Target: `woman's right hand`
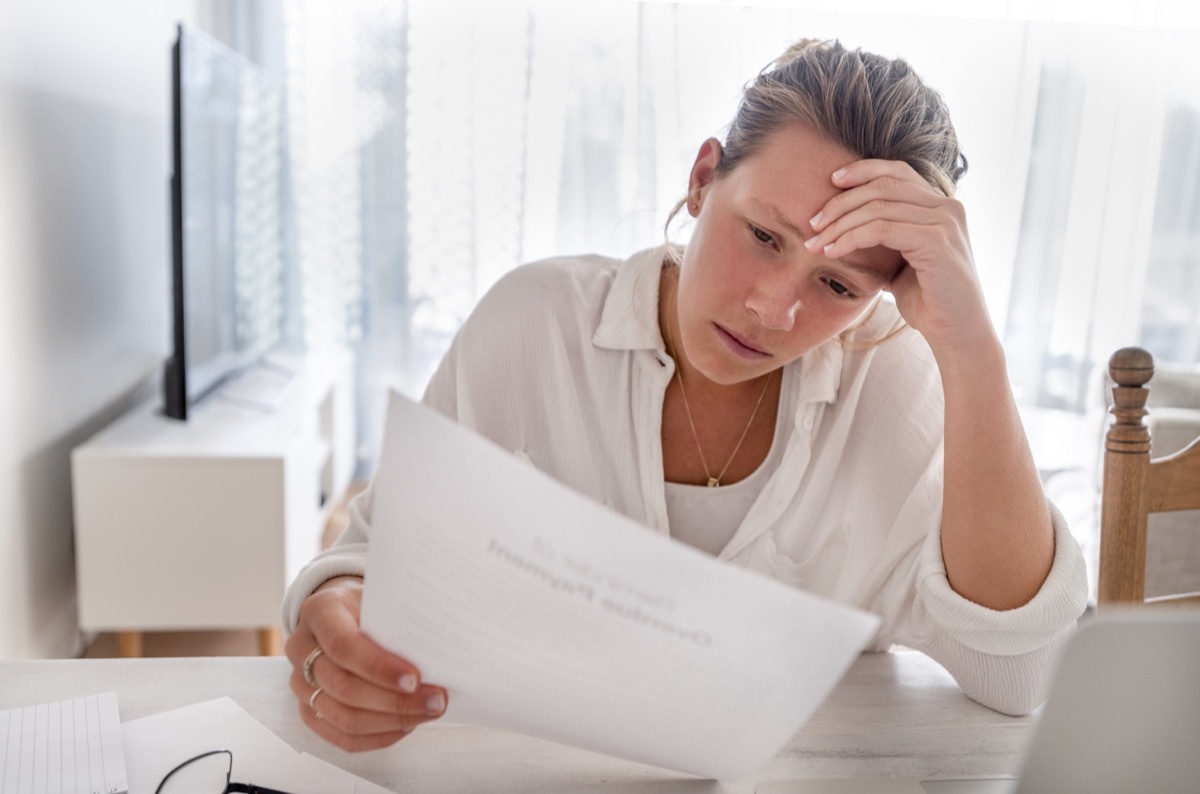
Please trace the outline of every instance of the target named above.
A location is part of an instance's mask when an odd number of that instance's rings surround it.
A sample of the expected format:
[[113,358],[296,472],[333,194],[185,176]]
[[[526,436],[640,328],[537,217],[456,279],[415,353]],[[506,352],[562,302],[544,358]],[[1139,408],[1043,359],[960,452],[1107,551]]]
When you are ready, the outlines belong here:
[[[359,576],[330,579],[303,601],[297,626],[285,645],[286,654],[293,667],[289,685],[299,700],[300,718],[322,738],[349,752],[382,748],[401,740],[419,724],[437,718],[445,711],[447,696],[443,688],[421,683],[419,670],[405,659],[382,648],[361,631],[360,616],[363,582]],[[305,680],[304,664],[317,647],[322,650],[309,665],[315,687]]]

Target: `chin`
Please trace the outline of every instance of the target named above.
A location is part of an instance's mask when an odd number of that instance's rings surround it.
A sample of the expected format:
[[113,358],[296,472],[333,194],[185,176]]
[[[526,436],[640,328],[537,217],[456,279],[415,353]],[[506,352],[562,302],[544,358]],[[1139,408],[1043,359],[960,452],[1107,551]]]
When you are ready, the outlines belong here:
[[758,368],[752,369],[735,366],[720,366],[714,367],[697,365],[697,368],[704,377],[713,383],[724,386],[734,386],[756,380],[771,371],[776,367]]

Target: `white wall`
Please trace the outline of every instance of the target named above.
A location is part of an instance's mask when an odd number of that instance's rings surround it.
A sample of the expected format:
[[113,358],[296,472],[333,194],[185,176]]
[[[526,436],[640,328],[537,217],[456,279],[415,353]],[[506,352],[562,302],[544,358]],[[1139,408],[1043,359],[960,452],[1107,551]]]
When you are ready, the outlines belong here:
[[193,4],[184,0],[26,0],[4,3],[0,15],[0,658],[67,656],[80,650],[75,600],[69,451],[153,388],[167,346],[168,273],[169,57],[176,21],[192,22]]

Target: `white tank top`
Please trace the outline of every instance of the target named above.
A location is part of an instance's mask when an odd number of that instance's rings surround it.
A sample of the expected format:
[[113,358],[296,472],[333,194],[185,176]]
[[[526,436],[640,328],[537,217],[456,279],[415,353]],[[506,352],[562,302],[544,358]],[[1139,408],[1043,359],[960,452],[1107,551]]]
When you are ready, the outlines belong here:
[[671,537],[715,556],[719,554],[732,538],[778,465],[785,443],[784,437],[789,424],[777,416],[775,436],[770,450],[763,462],[749,477],[736,483],[715,488],[699,485],[665,482],[666,505]]

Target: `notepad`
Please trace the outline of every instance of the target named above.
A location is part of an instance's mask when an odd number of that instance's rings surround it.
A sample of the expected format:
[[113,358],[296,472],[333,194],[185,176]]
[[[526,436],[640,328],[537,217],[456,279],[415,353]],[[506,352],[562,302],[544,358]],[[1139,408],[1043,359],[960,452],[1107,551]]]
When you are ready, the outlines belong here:
[[128,787],[116,693],[109,692],[0,712],[0,794],[127,794]]

